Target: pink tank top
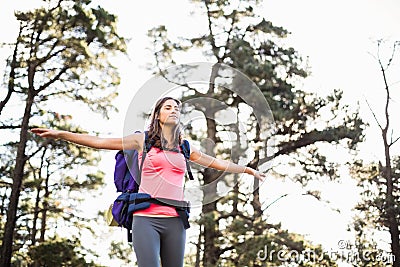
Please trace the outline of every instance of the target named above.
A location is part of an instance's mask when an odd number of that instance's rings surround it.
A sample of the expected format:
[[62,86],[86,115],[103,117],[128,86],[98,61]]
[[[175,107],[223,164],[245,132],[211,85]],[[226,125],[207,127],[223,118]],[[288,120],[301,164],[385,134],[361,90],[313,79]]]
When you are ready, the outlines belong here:
[[[141,182],[139,192],[147,193],[154,197],[164,198],[178,200],[184,200],[184,177],[186,170],[186,163],[183,154],[177,152],[162,150],[153,146],[147,154],[143,164]],[[178,216],[175,208],[151,203],[150,207],[147,209],[138,211],[133,214],[137,215],[151,215]],[[142,156],[141,152],[139,155],[139,163],[141,162]]]

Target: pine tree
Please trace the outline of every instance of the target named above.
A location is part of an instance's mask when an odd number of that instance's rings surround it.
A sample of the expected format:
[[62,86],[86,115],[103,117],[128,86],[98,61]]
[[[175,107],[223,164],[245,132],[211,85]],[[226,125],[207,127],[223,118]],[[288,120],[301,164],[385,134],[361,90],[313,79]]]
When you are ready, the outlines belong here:
[[[7,200],[3,200],[2,213],[7,206],[6,222],[3,231],[2,247],[0,265],[5,267],[10,266],[15,236],[15,229],[19,214],[21,193],[28,171],[32,171],[27,164],[34,155],[35,148],[27,147],[30,140],[29,128],[33,126],[40,126],[46,118],[41,111],[50,109],[52,100],[70,100],[82,103],[92,111],[97,112],[106,117],[109,112],[115,109],[110,102],[117,96],[116,88],[119,83],[118,73],[109,60],[110,54],[118,52],[125,52],[126,48],[124,39],[117,34],[115,26],[116,17],[100,7],[92,8],[90,0],[75,1],[62,0],[58,1],[43,1],[43,6],[32,11],[22,12],[16,12],[15,16],[19,23],[19,32],[15,43],[11,45],[13,52],[7,63],[8,91],[0,103],[1,131],[9,130],[20,135],[15,143],[14,155],[15,163],[6,170],[9,188],[3,191],[3,196],[7,196]],[[23,107],[20,114],[15,114],[6,113],[6,107],[16,105]],[[43,151],[43,147],[35,152]],[[93,177],[93,182],[98,178]]]

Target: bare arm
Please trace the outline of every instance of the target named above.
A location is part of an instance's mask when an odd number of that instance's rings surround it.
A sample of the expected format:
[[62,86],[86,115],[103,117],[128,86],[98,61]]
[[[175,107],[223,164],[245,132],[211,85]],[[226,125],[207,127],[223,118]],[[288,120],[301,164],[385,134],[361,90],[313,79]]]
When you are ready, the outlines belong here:
[[142,149],[142,145],[144,138],[144,133],[137,133],[127,136],[123,138],[104,138],[91,135],[87,134],[83,134],[66,131],[55,130],[51,129],[35,128],[30,131],[41,137],[45,138],[60,139],[74,143],[80,145],[98,149],[116,150],[129,149],[136,149],[140,151]]
[[249,167],[239,165],[227,160],[218,159],[203,153],[197,149],[191,146],[190,160],[205,167],[207,167],[215,169],[232,173],[246,173],[251,175],[262,181],[266,178],[265,174],[254,169]]

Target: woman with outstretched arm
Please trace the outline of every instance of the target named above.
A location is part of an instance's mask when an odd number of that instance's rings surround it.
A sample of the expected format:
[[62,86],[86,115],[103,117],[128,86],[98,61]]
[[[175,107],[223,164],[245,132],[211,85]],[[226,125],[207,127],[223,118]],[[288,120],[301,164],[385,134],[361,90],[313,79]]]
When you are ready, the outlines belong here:
[[[181,200],[183,196],[183,186],[186,167],[184,156],[178,151],[183,139],[180,124],[180,112],[181,104],[179,100],[171,97],[165,97],[158,100],[151,115],[151,120],[148,132],[148,137],[154,144],[148,153],[143,165],[140,188],[140,192],[148,193],[153,197]],[[149,208],[134,212],[132,228],[133,236],[133,244],[139,267],[159,267],[161,262],[161,267],[183,267],[186,232],[176,210],[172,207],[155,204],[151,204]],[[139,153],[139,161],[141,158],[145,137],[145,133],[135,133],[122,138],[106,138],[89,135],[51,129],[35,128],[32,132],[44,138],[62,139],[73,143],[97,149],[117,150],[136,149]],[[267,175],[261,172],[249,167],[239,165],[227,160],[219,159],[206,154],[190,145],[190,161],[194,162],[205,167],[231,173],[244,173],[249,174],[263,181]]]

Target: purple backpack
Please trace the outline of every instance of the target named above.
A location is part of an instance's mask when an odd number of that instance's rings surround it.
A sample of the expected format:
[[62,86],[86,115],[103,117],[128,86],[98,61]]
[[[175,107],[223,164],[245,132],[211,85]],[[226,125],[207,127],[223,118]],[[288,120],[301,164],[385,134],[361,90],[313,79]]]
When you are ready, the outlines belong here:
[[137,175],[139,171],[138,162],[138,154],[137,150],[127,150],[125,151],[119,150],[115,156],[116,164],[115,162],[114,179],[114,183],[118,192],[128,192],[126,191],[134,192],[138,192],[139,186],[137,180],[138,180]]
[[[145,137],[144,150],[142,156],[141,164],[139,166],[138,157],[138,150],[121,150],[116,153],[115,158],[114,183],[118,192],[121,192],[114,202],[112,208],[112,214],[114,219],[118,224],[118,225],[127,229],[128,231],[128,241],[131,241],[132,216],[133,211],[148,208],[152,199],[150,195],[145,193],[138,193],[140,182],[143,163],[148,151],[152,148],[152,142],[149,142],[148,137],[148,132],[145,130]],[[193,177],[188,160],[190,156],[190,147],[188,141],[184,140],[183,144],[180,146],[185,158],[188,174],[190,179],[193,180]]]

